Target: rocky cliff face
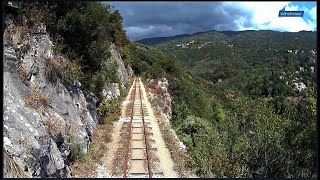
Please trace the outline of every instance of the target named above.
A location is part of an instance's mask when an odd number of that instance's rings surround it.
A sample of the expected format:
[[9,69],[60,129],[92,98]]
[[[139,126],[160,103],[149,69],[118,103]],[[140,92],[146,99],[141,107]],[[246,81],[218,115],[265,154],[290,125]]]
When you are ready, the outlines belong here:
[[[45,25],[40,23],[36,26],[34,33],[25,33],[25,26],[22,21],[18,22],[15,16],[6,14],[4,18],[4,55],[3,59],[4,73],[4,93],[3,106],[4,110],[3,119],[3,136],[5,156],[4,169],[5,177],[70,177],[70,172],[68,166],[76,152],[86,153],[90,144],[93,131],[97,122],[96,108],[96,104],[98,100],[93,93],[84,94],[80,88],[81,84],[75,81],[73,85],[67,85],[58,79],[55,83],[48,81],[45,74],[45,60],[53,57],[51,52],[52,43],[50,39],[46,34]],[[63,62],[65,57],[54,57]]]
[[105,99],[109,100],[118,99],[120,96],[120,89],[123,88],[127,88],[127,85],[130,78],[132,77],[133,73],[132,68],[129,66],[126,68],[124,63],[119,52],[118,52],[113,44],[112,44],[110,48],[111,56],[108,60],[107,62],[110,63],[116,63],[117,65],[117,74],[119,78],[120,82],[108,83],[105,86],[103,91],[103,95]]
[[171,120],[172,116],[172,100],[170,95],[168,92],[169,83],[167,79],[166,78],[163,78],[159,79],[148,79],[147,82],[148,87],[150,92],[156,95],[153,97],[155,97],[158,105],[161,109],[161,111],[168,122]]
[[153,107],[157,112],[161,113],[163,118],[165,122],[165,126],[166,126],[170,127],[169,129],[170,133],[178,143],[178,146],[180,153],[186,153],[187,151],[186,147],[183,143],[178,137],[173,129],[171,129],[171,124],[170,121],[172,117],[172,100],[171,96],[168,91],[169,85],[169,81],[165,78],[160,78],[158,79],[148,79],[147,81],[147,85],[150,96],[150,99]]

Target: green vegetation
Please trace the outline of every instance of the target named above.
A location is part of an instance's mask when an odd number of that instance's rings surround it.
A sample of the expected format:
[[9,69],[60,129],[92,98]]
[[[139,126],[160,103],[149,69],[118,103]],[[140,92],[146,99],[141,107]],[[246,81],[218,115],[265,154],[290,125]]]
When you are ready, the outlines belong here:
[[[122,18],[118,10],[113,11],[110,5],[104,4],[97,2],[45,2],[17,2],[20,9],[20,13],[25,14],[28,20],[28,26],[33,27],[40,22],[45,22],[48,31],[54,43],[53,52],[57,54],[61,53],[67,56],[71,62],[69,65],[74,65],[71,63],[77,63],[80,67],[82,73],[81,75],[74,71],[67,73],[67,80],[79,79],[86,89],[92,91],[101,97],[101,92],[105,83],[104,79],[116,82],[118,81],[116,75],[113,73],[115,68],[113,64],[105,62],[110,56],[110,46],[113,42],[118,50],[130,43],[122,27]],[[74,66],[60,70],[74,70]]]
[[119,114],[121,109],[120,108],[120,103],[115,101],[105,100],[103,100],[100,105],[98,109],[99,113],[100,113],[104,116],[108,116],[112,113],[117,113]]
[[78,143],[73,143],[70,145],[70,149],[71,159],[74,160],[78,160],[85,161],[85,154],[81,152],[81,145]]
[[[316,57],[310,52],[316,48],[316,34],[311,32],[284,33],[269,31],[220,32],[213,31],[184,37],[170,38],[167,42],[160,39],[151,40],[150,44],[156,44],[148,49],[157,49],[164,53],[167,60],[171,59],[176,60],[178,65],[183,65],[181,72],[177,75],[165,74],[170,83],[170,93],[173,97],[174,103],[172,123],[178,135],[187,147],[192,159],[191,164],[196,174],[202,177],[250,177],[254,176],[265,177],[318,177],[316,172],[317,166],[316,125],[316,73],[311,71],[311,67],[317,68],[315,62]],[[304,82],[308,88],[300,91],[290,87],[290,81],[295,82]],[[184,48],[176,45],[185,43],[195,41]],[[301,71],[299,67],[303,67],[306,71]],[[158,44],[154,42],[162,42]]]
[[[135,73],[145,78],[153,78],[166,77],[170,82],[169,90],[174,99],[172,125],[179,137],[184,143],[192,160],[189,163],[199,177],[250,177],[254,176],[269,177],[293,177],[297,178],[308,177],[317,177],[316,99],[317,77],[310,67],[316,68],[316,56],[310,51],[316,49],[316,37],[314,32],[283,33],[270,31],[218,32],[214,31],[168,38],[151,40],[149,44],[156,44],[151,47],[129,41],[121,24],[123,19],[117,10],[112,12],[111,7],[97,2],[20,2],[21,11],[28,15],[30,26],[40,21],[45,21],[48,29],[55,44],[54,52],[68,55],[70,65],[61,65],[57,62],[48,65],[48,77],[62,76],[69,81],[80,79],[85,89],[94,92],[102,100],[101,93],[106,82],[119,82],[116,72],[116,65],[105,61],[110,57],[109,48],[112,42],[120,52],[126,66],[130,65]],[[101,100],[99,110],[100,114],[114,116],[119,112],[119,103]],[[73,144],[71,153],[74,159],[81,159],[79,144]],[[308,88],[299,91],[289,86],[296,81],[305,83]],[[183,47],[179,45],[194,41]],[[63,68],[66,74],[60,74]],[[113,121],[108,118],[106,124]]]

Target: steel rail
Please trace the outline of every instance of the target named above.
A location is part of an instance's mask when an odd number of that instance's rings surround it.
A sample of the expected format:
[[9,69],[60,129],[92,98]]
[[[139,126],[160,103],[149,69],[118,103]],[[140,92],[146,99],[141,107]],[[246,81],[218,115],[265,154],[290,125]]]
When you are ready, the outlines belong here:
[[153,175],[151,170],[150,159],[149,148],[149,144],[147,140],[147,132],[146,128],[147,130],[146,125],[144,119],[144,113],[142,101],[142,97],[140,83],[139,85],[139,89],[140,99],[141,109],[142,117],[143,127],[145,139],[146,152],[147,164],[148,168],[149,178],[152,178],[152,174]]
[[[128,125],[129,129],[129,136],[127,146],[126,148],[127,150],[125,154],[124,171],[124,178],[127,178],[128,165],[129,155],[131,141],[132,133],[132,122],[133,118],[134,106],[134,100],[133,102],[132,111],[132,115],[130,121]],[[132,89],[133,91],[133,97],[135,101],[136,87],[136,81],[134,81],[134,88]]]

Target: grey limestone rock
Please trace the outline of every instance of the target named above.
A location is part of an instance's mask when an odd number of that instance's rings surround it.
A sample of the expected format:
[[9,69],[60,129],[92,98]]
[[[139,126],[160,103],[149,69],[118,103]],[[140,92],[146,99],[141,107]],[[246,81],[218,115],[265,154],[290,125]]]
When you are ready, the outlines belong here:
[[[93,93],[85,93],[80,89],[81,85],[78,81],[71,84],[66,84],[59,80],[54,83],[47,80],[45,73],[45,60],[53,57],[51,49],[52,43],[50,39],[46,34],[46,29],[44,24],[38,24],[36,32],[23,35],[19,32],[13,16],[5,16],[5,34],[3,63],[4,67],[3,82],[4,97],[3,102],[3,133],[4,149],[8,161],[4,164],[5,172],[4,177],[13,177],[15,173],[10,173],[10,162],[14,162],[23,172],[27,172],[33,177],[70,177],[69,162],[70,152],[71,154],[70,145],[76,143],[80,144],[81,152],[86,153],[91,142],[91,136],[98,120],[97,119],[96,105],[98,100]],[[27,106],[25,102],[25,97],[35,89],[47,98],[48,103],[45,107],[42,112]],[[17,71],[21,66],[29,84],[25,84]],[[21,49],[28,44],[30,50],[24,51]],[[54,57],[59,59],[63,59],[63,57]]]

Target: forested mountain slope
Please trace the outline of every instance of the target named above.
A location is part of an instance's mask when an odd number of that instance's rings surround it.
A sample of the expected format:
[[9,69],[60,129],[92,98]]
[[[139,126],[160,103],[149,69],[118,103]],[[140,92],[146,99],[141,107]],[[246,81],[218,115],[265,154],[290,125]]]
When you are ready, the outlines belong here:
[[[304,31],[294,33],[263,30],[264,31],[247,31],[235,32],[231,31],[221,32],[213,31],[198,33],[180,38],[175,38],[152,45],[155,49],[159,50],[171,59],[175,60],[187,74],[172,78],[171,92],[174,96],[173,124],[177,132],[187,145],[193,158],[193,166],[201,176],[228,177],[246,177],[250,176],[273,177],[316,177],[316,115],[317,81],[316,62],[317,58],[316,41],[316,33]],[[140,40],[139,42],[150,41],[150,40]]]

